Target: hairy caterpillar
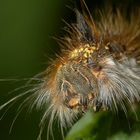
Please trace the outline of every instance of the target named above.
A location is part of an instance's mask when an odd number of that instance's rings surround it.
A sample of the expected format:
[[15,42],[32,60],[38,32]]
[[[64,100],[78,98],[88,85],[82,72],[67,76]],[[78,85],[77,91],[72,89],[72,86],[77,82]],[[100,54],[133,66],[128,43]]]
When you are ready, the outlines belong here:
[[69,35],[60,40],[61,45],[63,50],[61,55],[56,60],[52,62],[52,66],[45,71],[43,75],[42,81],[38,87],[25,93],[15,97],[8,102],[4,104],[0,107],[0,110],[9,104],[31,91],[33,94],[28,96],[23,103],[25,103],[32,98],[33,102],[31,107],[42,108],[45,104],[48,105],[44,114],[41,121],[41,127],[40,134],[38,139],[41,139],[41,135],[43,130],[45,126],[46,119],[50,116],[50,120],[48,125],[50,131],[52,126],[55,119],[57,118],[60,122],[61,127],[71,126],[79,114],[86,112],[88,108],[92,108],[97,111],[102,109],[117,110],[121,107],[125,112],[127,105],[133,107],[134,102],[139,102],[140,98],[140,79],[139,64],[140,60],[139,53],[139,44],[140,30],[139,11],[130,15],[130,19],[128,19],[118,9],[115,13],[110,10],[104,14],[98,14],[100,17],[99,21],[93,20],[91,16],[83,14],[76,10],[77,20],[77,24],[68,25],[69,27],[68,31]]

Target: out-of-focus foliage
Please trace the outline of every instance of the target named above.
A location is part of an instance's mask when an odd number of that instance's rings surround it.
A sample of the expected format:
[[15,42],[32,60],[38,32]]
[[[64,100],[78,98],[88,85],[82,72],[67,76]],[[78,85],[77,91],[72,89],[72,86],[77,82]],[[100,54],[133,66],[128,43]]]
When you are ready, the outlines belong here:
[[94,113],[91,111],[87,112],[86,115],[81,118],[71,129],[66,138],[66,140],[139,140],[140,138],[140,131],[139,110],[139,106],[136,111],[136,112],[131,111],[126,114],[125,113],[121,111],[116,114],[107,111],[103,112],[100,112]]
[[[29,87],[23,88],[19,90],[16,88],[24,87],[27,80],[37,74],[43,71],[47,68],[47,64],[50,60],[49,57],[55,57],[54,54],[59,48],[55,41],[51,38],[62,30],[62,20],[64,11],[69,9],[65,7],[66,3],[66,0],[60,0],[62,1],[54,0],[1,0],[0,3],[0,106],[9,99],[26,91],[31,88]],[[31,113],[26,113],[28,107],[22,111],[16,120],[13,126],[12,132],[9,134],[10,127],[14,118],[18,112],[17,110],[21,101],[20,101],[9,109],[5,116],[0,121],[0,140],[36,140],[37,136],[39,133],[39,124],[42,113],[39,111],[34,111]],[[0,117],[5,112],[7,108],[0,112]],[[9,94],[12,90],[14,93]],[[45,135],[43,139],[46,139],[46,135]],[[60,140],[59,136],[55,136],[59,138]]]
[[92,111],[88,111],[86,115],[73,126],[71,130],[68,134],[66,140],[91,140],[100,139],[104,139],[108,133],[109,127],[110,129],[111,121],[111,117],[108,112],[104,112],[94,113]]

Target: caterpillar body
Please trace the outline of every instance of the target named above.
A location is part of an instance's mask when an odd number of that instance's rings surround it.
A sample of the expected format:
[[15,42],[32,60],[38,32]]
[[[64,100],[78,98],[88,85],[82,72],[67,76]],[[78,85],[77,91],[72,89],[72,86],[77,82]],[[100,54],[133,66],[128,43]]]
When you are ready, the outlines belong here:
[[[126,17],[125,13],[122,13],[120,9],[116,9],[113,13],[110,7],[110,10],[103,12],[98,12],[99,19],[97,20],[92,18],[90,14],[82,13],[75,9],[77,19],[77,23],[68,25],[68,35],[62,39],[58,40],[62,47],[62,54],[54,61],[52,61],[52,65],[43,73],[42,81],[37,89],[30,95],[27,98],[24,102],[32,99],[33,101],[31,108],[35,107],[40,109],[42,106],[47,105],[47,106],[41,120],[40,127],[41,127],[40,132],[38,139],[39,140],[41,139],[42,132],[45,127],[45,123],[49,115],[49,121],[48,126],[51,131],[55,119],[59,119],[58,120],[62,129],[68,126],[72,126],[78,115],[81,114],[91,108],[96,111],[105,110],[109,110],[118,111],[119,108],[123,109],[126,113],[127,109],[127,105],[133,109],[133,104],[140,101],[140,31],[140,22],[139,18],[140,14],[139,9],[129,15],[129,18]],[[0,111],[9,104],[25,95],[25,93],[11,99],[11,100],[4,104],[0,106]]]

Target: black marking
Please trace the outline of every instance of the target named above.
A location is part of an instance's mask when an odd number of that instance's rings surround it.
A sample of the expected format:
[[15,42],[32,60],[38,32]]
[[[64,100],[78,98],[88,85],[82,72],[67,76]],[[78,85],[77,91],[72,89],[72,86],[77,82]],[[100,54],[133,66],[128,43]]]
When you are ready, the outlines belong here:
[[83,42],[87,41],[86,42],[90,41],[94,41],[93,34],[92,35],[92,30],[88,24],[85,19],[82,15],[77,9],[76,11],[77,23],[77,27],[80,32],[82,35],[81,39],[80,37],[81,41],[85,41]]

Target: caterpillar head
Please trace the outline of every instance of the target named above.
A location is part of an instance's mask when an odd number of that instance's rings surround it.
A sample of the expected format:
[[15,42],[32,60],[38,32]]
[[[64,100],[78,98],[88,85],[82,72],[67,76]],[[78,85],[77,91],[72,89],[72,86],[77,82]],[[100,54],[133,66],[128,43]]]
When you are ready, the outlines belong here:
[[[28,106],[30,111],[34,107],[45,110],[40,123],[40,132],[37,140],[41,140],[42,134],[46,126],[48,125],[48,140],[51,131],[53,137],[53,131],[52,131],[55,120],[59,120],[60,127],[63,134],[63,128],[72,126],[75,120],[90,108],[96,111],[109,110],[114,111],[118,111],[118,109],[122,109],[126,114],[128,105],[133,110],[133,104],[140,101],[140,19],[139,21],[140,12],[127,13],[127,18],[130,13],[129,21],[121,10],[111,11],[111,7],[107,6],[108,11],[103,11],[104,13],[99,12],[97,15],[98,19],[94,20],[88,12],[87,16],[84,11],[82,14],[76,10],[77,20],[76,24],[68,25],[67,34],[64,38],[58,39],[62,47],[62,54],[57,59],[52,61],[52,65],[44,72],[42,78],[38,76],[31,79],[33,83],[29,82],[24,86],[18,89],[30,87],[30,89],[12,98],[0,106],[0,111],[8,105],[10,104],[0,119],[3,118],[9,109],[17,100],[24,99],[17,109],[18,112],[14,119],[11,128],[24,106]],[[81,0],[83,3],[85,9],[86,6],[83,0]],[[39,82],[34,85],[34,80]],[[17,89],[13,91],[19,90]]]
[[[137,45],[135,43],[136,39],[140,36],[140,32],[138,28],[133,28],[134,24],[139,25],[139,22],[131,23],[121,16],[119,11],[116,15],[110,13],[106,16],[110,18],[105,18],[101,15],[101,23],[93,22],[93,20],[84,16],[76,10],[77,16],[77,25],[71,25],[69,31],[69,36],[64,38],[63,43],[64,48],[63,53],[64,53],[54,64],[53,62],[53,67],[50,71],[46,76],[43,88],[43,94],[47,95],[47,102],[49,102],[49,106],[42,119],[43,124],[46,117],[46,115],[49,114],[50,118],[49,126],[52,126],[54,119],[57,118],[60,122],[61,127],[71,126],[78,115],[80,113],[86,112],[90,107],[96,111],[108,109],[118,111],[118,107],[122,109],[126,112],[127,105],[130,105],[133,109],[132,104],[140,100],[140,78],[139,57],[136,57],[136,50],[139,50],[139,45],[140,41]],[[125,28],[128,27],[128,30]]]

